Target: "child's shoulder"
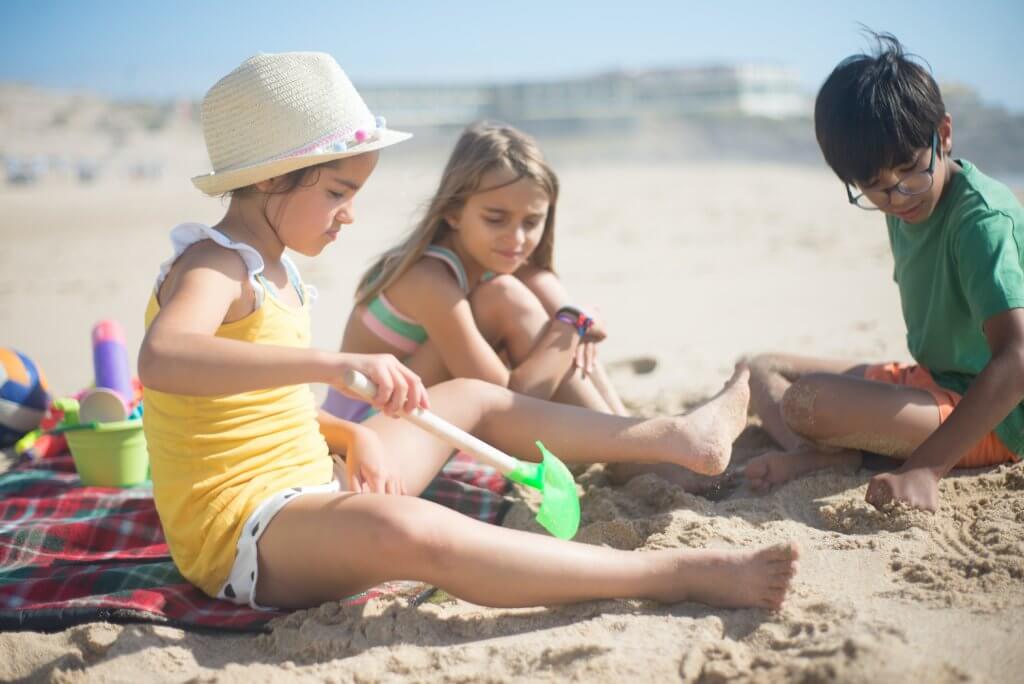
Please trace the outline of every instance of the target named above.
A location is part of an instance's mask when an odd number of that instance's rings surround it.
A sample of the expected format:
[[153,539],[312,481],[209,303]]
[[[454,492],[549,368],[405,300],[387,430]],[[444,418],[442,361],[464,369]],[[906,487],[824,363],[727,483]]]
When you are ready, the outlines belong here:
[[[214,288],[228,296],[238,298],[243,296],[248,278],[248,268],[236,251],[220,245],[209,239],[203,239],[186,246],[171,263],[164,263],[155,291],[159,303],[162,307],[184,287],[199,288],[208,293]],[[251,307],[251,302],[247,301],[244,306]]]
[[177,226],[169,233],[174,253],[161,264],[161,279],[171,271],[178,272],[195,269],[205,269],[215,271],[236,280],[246,280],[250,274],[261,272],[264,268],[264,260],[257,250],[248,244],[236,242],[228,235],[213,227],[197,223],[185,223]]
[[953,196],[944,222],[947,238],[950,242],[952,253],[959,262],[972,265],[976,268],[991,269],[997,255],[1018,255],[1018,259],[1024,259],[1024,209],[1012,191],[1004,184],[983,174],[968,162],[961,162],[963,168],[954,180]]
[[994,221],[1003,223],[1014,224],[1018,231],[1024,227],[1024,209],[1013,191],[1003,183],[983,173],[969,162],[961,161],[962,169],[957,180],[959,187],[952,213],[953,224],[961,229]]
[[387,295],[396,305],[426,298],[442,298],[448,301],[454,301],[464,298],[465,294],[456,277],[444,262],[433,258],[421,257],[394,283],[388,289]]
[[204,239],[187,246],[176,260],[175,267],[181,270],[199,268],[213,269],[234,279],[245,280],[248,276],[248,266],[237,250],[221,245],[210,239]]

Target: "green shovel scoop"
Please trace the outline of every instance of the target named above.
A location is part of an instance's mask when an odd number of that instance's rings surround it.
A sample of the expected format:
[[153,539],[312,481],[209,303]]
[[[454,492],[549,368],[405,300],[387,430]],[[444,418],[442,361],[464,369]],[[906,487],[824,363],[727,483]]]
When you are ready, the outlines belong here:
[[[563,539],[571,539],[577,532],[580,521],[580,505],[573,476],[559,459],[544,447],[540,441],[535,442],[542,455],[541,463],[524,462],[510,456],[446,421],[429,411],[417,408],[410,413],[403,414],[404,418],[450,445],[472,455],[495,468],[509,479],[539,491],[542,497],[536,520],[554,536]],[[344,384],[352,391],[364,399],[372,400],[378,389],[365,375],[354,370],[347,370],[343,377]]]

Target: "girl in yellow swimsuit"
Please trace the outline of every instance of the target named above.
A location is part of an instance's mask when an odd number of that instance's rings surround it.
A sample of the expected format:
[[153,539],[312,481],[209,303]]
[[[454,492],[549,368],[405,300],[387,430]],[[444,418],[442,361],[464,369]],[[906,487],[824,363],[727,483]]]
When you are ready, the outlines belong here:
[[[490,526],[417,497],[450,455],[445,445],[406,422],[379,415],[357,424],[333,418],[320,424],[308,382],[325,382],[339,388],[347,370],[360,370],[380,387],[372,406],[390,415],[429,405],[444,418],[511,453],[526,457],[537,437],[554,446],[564,461],[653,460],[716,468],[728,456],[729,444],[744,424],[749,394],[746,369],[741,369],[719,396],[686,416],[645,420],[608,415],[522,396],[492,384],[462,378],[435,386],[429,400],[419,378],[393,356],[329,352],[310,349],[310,309],[315,295],[283,252],[287,248],[311,257],[320,254],[352,220],[353,200],[375,169],[379,150],[407,138],[372,115],[334,59],[321,53],[257,54],[212,87],[203,102],[203,129],[214,172],[192,179],[204,193],[231,197],[225,216],[215,225],[183,224],[172,231],[174,253],[161,270],[147,309],[147,332],[139,356],[155,501],[175,563],[188,579],[212,596],[253,606],[302,607],[339,599],[391,579],[429,582],[469,601],[492,606],[534,606],[609,597],[642,597],[664,601],[697,600],[719,605],[778,607],[795,571],[797,549],[788,543],[756,550],[670,549],[646,552],[623,551]],[[334,472],[331,451],[345,455],[345,471]],[[575,336],[576,327],[559,323]]]

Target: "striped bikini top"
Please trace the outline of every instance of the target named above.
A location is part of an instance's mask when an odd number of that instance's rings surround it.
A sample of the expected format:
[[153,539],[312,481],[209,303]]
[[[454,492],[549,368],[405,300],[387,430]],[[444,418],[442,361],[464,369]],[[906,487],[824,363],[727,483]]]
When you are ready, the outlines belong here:
[[[413,354],[428,337],[425,329],[414,320],[398,311],[396,307],[388,300],[385,294],[382,292],[360,311],[360,318],[365,327],[386,343],[408,354]],[[436,245],[430,245],[425,249],[424,256],[439,259],[448,266],[457,280],[459,286],[464,293],[469,293],[470,287],[465,269],[458,255],[450,249]],[[494,277],[494,273],[485,273],[483,281]]]

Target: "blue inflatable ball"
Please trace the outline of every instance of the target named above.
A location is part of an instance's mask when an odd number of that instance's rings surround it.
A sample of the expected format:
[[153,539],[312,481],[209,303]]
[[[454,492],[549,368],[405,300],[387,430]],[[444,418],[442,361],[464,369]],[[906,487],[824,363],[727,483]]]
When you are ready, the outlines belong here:
[[30,358],[13,349],[0,347],[0,447],[6,447],[13,444],[22,436],[38,427],[50,401],[50,397],[45,377]]

